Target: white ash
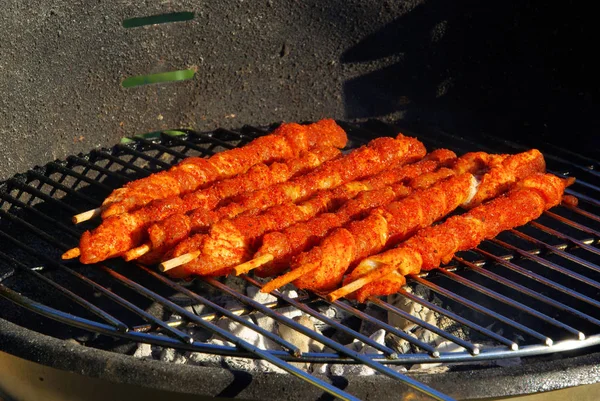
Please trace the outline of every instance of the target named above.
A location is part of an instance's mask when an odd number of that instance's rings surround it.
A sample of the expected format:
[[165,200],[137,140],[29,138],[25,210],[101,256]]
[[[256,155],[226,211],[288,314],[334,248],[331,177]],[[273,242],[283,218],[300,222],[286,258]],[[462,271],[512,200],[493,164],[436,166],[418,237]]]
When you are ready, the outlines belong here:
[[[399,294],[395,294],[388,297],[388,303],[389,303],[417,318],[433,326],[435,326],[462,339],[468,339],[470,333],[453,320]],[[393,326],[397,327],[410,334],[414,337],[430,345],[437,346],[447,340],[437,334],[414,323],[392,312],[388,312],[387,317],[388,323]],[[416,296],[432,302],[430,290],[420,287],[414,290],[407,286],[406,291],[412,293]]]
[[151,358],[152,351],[151,349],[151,345],[149,344],[143,343],[139,343],[133,355],[134,357],[142,359],[146,359]]
[[[286,325],[280,324],[278,328],[278,333],[283,339],[296,346],[302,353],[313,352],[318,352],[323,349],[323,345],[315,340]],[[317,330],[314,323],[308,315],[302,315],[294,318],[294,321],[308,328],[313,331]],[[292,363],[297,367],[307,370],[310,370],[310,363]]]
[[[450,369],[450,364],[434,363],[428,363],[426,364],[416,364],[410,367],[410,372],[418,371],[436,369],[437,372],[444,372]],[[435,349],[441,353],[462,352],[466,350],[462,347],[450,341],[442,341],[437,345]]]
[[[170,363],[201,365],[247,371],[285,373],[283,370],[263,360],[215,355],[199,352],[189,352],[145,344],[139,344],[134,354],[136,358],[155,359]],[[367,304],[363,312],[375,318],[388,323],[415,338],[433,347],[441,353],[464,352],[464,348],[396,314],[387,311],[373,304]],[[255,323],[265,330],[275,334],[299,348],[302,353],[311,352],[334,352],[317,341],[261,313],[256,312],[239,317],[245,321]],[[401,295],[393,295],[388,298],[389,303],[432,325],[440,328],[462,339],[468,339],[470,333],[452,320],[428,308]],[[423,353],[424,351],[411,343],[392,334],[369,322],[362,320],[356,330],[381,345],[385,345],[400,353]],[[283,350],[280,345],[246,326],[228,318],[219,318],[214,324],[253,345],[264,350]],[[350,375],[372,375],[377,373],[366,365],[293,363],[298,367],[314,373],[345,376]],[[294,307],[277,308],[278,313],[297,322],[320,334],[331,329],[329,325],[306,314]],[[371,346],[366,345],[340,330],[336,330],[331,337],[334,340],[361,354],[378,354],[383,357],[382,352]],[[208,344],[234,346],[222,338],[208,333],[205,329],[194,327],[180,328],[198,341],[202,341]],[[431,373],[447,371],[455,364],[428,363],[409,366],[387,365],[392,369],[402,372],[406,370]],[[343,325],[352,315],[345,311],[324,303],[316,311]],[[243,289],[249,297],[262,304],[274,303],[278,299],[270,294],[261,293],[255,286],[248,286]],[[407,289],[417,296],[434,303],[439,304],[429,290],[418,287],[414,291]],[[500,366],[515,366],[520,363],[519,357],[495,362],[482,362],[482,364],[496,364]],[[218,298],[218,303],[229,309],[242,306],[238,302],[226,297]],[[189,312],[199,314],[208,312],[200,305],[185,307]],[[298,293],[290,288],[281,292],[291,299],[298,298]],[[180,315],[172,315],[171,319],[181,319]]]
[[[389,303],[418,318],[459,338],[470,342],[480,349],[506,349],[506,347],[497,345],[490,341],[482,342],[473,342],[471,336],[475,333],[457,323],[453,320],[399,294],[395,294],[388,297]],[[390,325],[400,328],[409,335],[435,348],[441,354],[460,352],[466,352],[465,348],[392,312],[388,312],[387,318]],[[444,372],[458,365],[515,366],[521,364],[520,358],[511,358],[498,360],[470,362],[438,363],[416,364],[410,367],[410,371],[426,371],[430,373]],[[389,334],[386,337],[386,344],[400,353],[424,352],[408,341]],[[406,287],[406,291],[435,304],[444,306],[439,300],[434,297],[431,291],[426,288],[419,286],[414,289]],[[493,331],[500,335],[504,334],[501,326],[494,329],[494,323],[486,328]],[[524,341],[523,337],[517,334],[515,341]]]

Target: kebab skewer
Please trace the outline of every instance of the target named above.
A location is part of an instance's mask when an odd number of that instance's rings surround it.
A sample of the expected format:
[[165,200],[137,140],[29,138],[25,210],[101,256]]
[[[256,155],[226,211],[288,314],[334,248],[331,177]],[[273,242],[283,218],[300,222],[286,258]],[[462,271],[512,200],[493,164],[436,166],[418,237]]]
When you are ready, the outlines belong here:
[[[155,200],[188,193],[216,180],[228,178],[244,172],[257,163],[266,163],[298,156],[301,151],[317,146],[330,146],[342,148],[347,144],[347,138],[343,129],[329,118],[309,125],[301,125],[293,123],[283,124],[271,134],[254,140],[245,146],[218,153],[209,158],[193,157],[188,158],[168,170],[153,174],[148,177],[130,182],[123,187],[115,190],[105,199],[100,209],[103,218],[137,209]],[[81,213],[83,219],[95,216],[94,210]],[[85,221],[75,216],[75,222]]]
[[[252,260],[235,267],[236,274],[246,273],[256,268],[255,274],[261,277],[275,276],[287,268],[295,256],[311,248],[334,229],[342,226],[359,215],[393,200],[388,198],[389,200],[380,204],[371,202],[367,204],[359,199],[351,201],[335,213],[325,213],[306,222],[295,224],[282,231],[269,233],[262,238],[262,244]],[[442,166],[452,166],[452,170],[445,169],[434,174],[425,174],[430,171],[421,170],[422,175],[406,177],[411,179],[409,183],[410,191],[429,187],[442,178],[446,178],[452,174],[459,174],[470,171],[483,171],[484,168],[498,167],[509,155],[492,155],[482,152],[467,153],[459,158],[448,159],[448,150],[440,149],[431,153],[421,162],[403,168],[416,168],[428,158],[434,159],[447,158],[441,161]],[[381,195],[376,195],[372,192],[361,194],[361,197],[370,197],[382,199],[385,193],[382,189]],[[402,179],[402,174],[389,171],[391,175],[398,174],[398,180]]]
[[414,164],[385,171],[369,180],[368,189],[354,198],[349,200],[334,212],[323,213],[307,221],[294,224],[284,230],[271,232],[262,237],[260,246],[253,259],[234,268],[237,275],[248,272],[254,268],[257,275],[263,277],[276,275],[287,268],[293,256],[311,247],[333,229],[341,226],[374,208],[390,202],[398,197],[405,196],[413,189],[432,185],[435,181],[448,177],[453,171],[446,168],[442,168],[433,173],[439,166],[446,167],[456,161],[456,154],[443,148],[429,154],[422,160]]
[[[293,270],[265,284],[260,291],[269,292],[293,281],[297,287],[320,291],[328,291],[340,284],[346,271],[357,262],[372,254],[377,253],[404,240],[414,234],[417,230],[428,226],[451,212],[459,206],[474,205],[472,200],[478,193],[478,180],[469,172],[452,177],[430,188],[418,191],[404,199],[376,209],[363,220],[354,221],[345,228],[337,229],[324,239],[320,245],[298,256],[291,266]],[[544,171],[546,165],[540,151],[532,150],[508,158],[484,175],[481,184],[486,183],[483,187],[488,197],[495,197],[504,191],[508,183],[513,183],[535,172]],[[493,181],[486,177],[494,177]]]
[[[288,204],[272,208],[258,216],[241,216],[233,220],[225,220],[212,226],[210,236],[197,236],[189,241],[184,241],[175,252],[183,250],[190,251],[162,264],[163,271],[189,262],[201,254],[203,255],[183,270],[168,273],[178,277],[191,274],[210,275],[219,275],[228,274],[232,266],[249,259],[250,252],[267,232],[274,232],[284,229],[297,221],[304,221],[325,210],[336,209],[327,203],[338,197],[345,202],[357,195],[357,189],[372,189],[367,192],[363,192],[355,199],[344,205],[335,217],[345,221],[356,218],[359,214],[407,195],[411,192],[411,188],[404,185],[385,186],[386,183],[399,181],[401,175],[412,170],[415,174],[430,161],[424,160],[414,165],[401,168],[397,171],[384,172],[361,183],[349,183],[333,191],[324,192],[300,205]],[[508,155],[490,155],[481,152],[464,155],[457,163],[459,170],[469,165],[476,170],[486,163],[493,163],[492,160],[504,160]],[[444,168],[436,172],[418,176],[411,184],[416,187],[432,185],[438,180],[454,174],[452,170]],[[308,241],[318,236],[318,230],[326,230],[327,224],[335,226],[335,220],[326,214],[322,218],[316,217],[316,225],[308,223],[311,230]],[[449,157],[449,150],[439,150],[428,157]],[[259,262],[255,261],[240,268],[257,267]],[[259,261],[269,260],[260,257]],[[373,190],[375,187],[381,190]]]
[[[258,276],[264,277],[277,275],[289,266],[293,257],[315,245],[333,229],[341,226],[354,219],[360,213],[365,213],[369,209],[362,209],[363,202],[359,200],[353,200],[334,214],[326,213],[304,222],[293,225],[282,231],[269,233],[262,238],[262,244],[260,248],[255,254],[253,259],[235,267],[236,274],[242,274],[258,268],[255,272]],[[411,181],[409,187],[414,190],[429,187],[442,178],[442,174],[449,176],[449,170],[440,171],[435,174],[425,174],[432,171],[433,167],[427,169],[425,163],[432,163],[426,159],[438,160],[441,166],[452,167],[453,174],[480,171],[500,166],[509,155],[496,155],[483,152],[474,152],[468,153],[456,159],[454,153],[445,149],[439,149],[429,154],[421,161],[410,166],[405,166],[398,171],[392,170],[382,173],[396,178],[386,182],[393,183],[402,179]],[[419,168],[419,174],[413,174],[409,171]],[[380,206],[371,202],[369,207],[374,208]],[[365,193],[360,196],[371,196],[371,194]]]
[[[386,185],[398,182],[404,179],[408,179],[432,171],[440,165],[445,165],[456,159],[456,155],[452,151],[442,149],[433,152],[420,161],[411,165],[399,166],[379,173],[363,181],[347,183],[335,189],[331,195],[336,205],[348,199],[358,193],[357,190],[370,190],[380,188]],[[158,254],[165,253],[161,250],[171,248],[187,236],[187,232],[192,231],[199,231],[198,228],[194,229],[191,226],[190,220],[187,216],[175,215],[170,218],[162,222],[152,225],[149,229],[149,235],[153,245]],[[145,258],[140,261],[150,264],[155,260]],[[318,225],[313,224],[310,230],[312,235],[316,235],[314,230]],[[257,209],[251,212],[254,213],[259,211]],[[261,260],[265,261],[264,256]],[[130,252],[135,252],[135,249]]]
[[[210,235],[201,239],[204,256],[198,262],[194,263],[194,274],[224,275],[229,273],[232,267],[249,259],[251,253],[265,233],[284,229],[298,221],[304,221],[323,212],[336,209],[339,204],[348,199],[353,199],[342,205],[342,214],[348,213],[351,219],[363,210],[367,210],[389,202],[396,198],[404,197],[410,192],[410,188],[402,183],[393,184],[378,190],[367,190],[353,182],[344,192],[343,196],[336,197],[333,191],[324,192],[298,205],[289,203],[271,208],[257,216],[251,215],[244,215],[231,220],[226,220],[215,224],[211,229]],[[452,171],[442,167],[442,170],[431,174],[437,177],[447,177]],[[231,244],[231,238],[237,238],[236,243]],[[169,264],[162,264],[163,268]],[[213,257],[218,253],[218,258]]]
[[[369,146],[356,150],[344,158],[328,165],[310,175],[299,177],[292,182],[284,183],[278,186],[247,194],[226,206],[212,211],[202,210],[196,210],[188,215],[180,214],[174,215],[162,222],[152,225],[148,230],[149,238],[153,249],[159,250],[154,254],[139,260],[143,263],[152,264],[165,253],[160,250],[168,249],[187,237],[192,233],[206,233],[210,226],[223,219],[231,219],[242,213],[256,213],[269,207],[288,201],[296,202],[309,196],[319,189],[331,188],[343,181],[348,181],[374,174],[383,170],[382,160],[391,157],[386,161],[390,164],[405,164],[419,159],[425,155],[425,147],[415,139],[399,136],[397,141],[391,138],[379,138],[370,142]],[[389,145],[387,157],[385,152]]]
[[573,183],[575,179],[562,179],[550,174],[537,173],[516,183],[508,193],[479,206],[462,215],[451,217],[442,224],[424,229],[396,248],[364,259],[345,280],[345,286],[329,294],[328,299],[333,300],[352,295],[362,302],[371,295],[385,295],[397,292],[405,283],[404,276],[418,273],[422,270],[430,270],[450,261],[456,252],[474,248],[484,240],[492,238],[503,231],[523,225],[537,218],[546,210],[558,205],[561,201],[565,188]]
[[[389,165],[409,163],[422,158],[425,154],[425,148],[418,140],[400,135],[396,138],[379,138],[341,158],[328,162],[315,171],[287,182],[250,194],[238,203],[232,203],[235,217],[244,211],[251,211],[233,219],[228,217],[211,226],[209,235],[197,234],[188,238],[175,247],[172,256],[186,258],[185,254],[202,250],[200,257],[192,263],[171,273],[171,275],[189,275],[188,271],[198,274],[215,274],[226,267],[230,268],[249,258],[246,237],[251,236],[267,227],[271,229],[282,229],[297,221],[302,221],[331,208],[335,202],[332,191],[327,191],[348,182],[382,172]],[[174,268],[181,259],[174,261],[166,261],[161,265],[163,269]],[[293,204],[309,197],[315,195],[300,206]],[[256,211],[272,208],[262,215],[256,216]],[[231,265],[227,265],[231,260],[236,261]],[[228,207],[228,212],[233,209]]]
[[232,178],[219,181],[208,188],[195,191],[186,195],[181,198],[177,196],[152,201],[147,205],[134,211],[111,216],[106,219],[94,230],[85,232],[81,237],[79,251],[71,250],[67,251],[63,258],[75,253],[81,253],[81,263],[95,263],[109,258],[118,256],[136,246],[141,244],[150,225],[177,213],[181,213],[198,208],[215,208],[220,202],[242,193],[264,188],[286,180],[296,175],[305,173],[327,161],[339,157],[342,153],[335,147],[324,147],[301,152],[300,157],[290,159],[283,163],[274,163],[270,165],[258,164],[252,167],[245,173]]
[[[226,206],[209,212],[214,217],[210,223],[211,226],[218,221],[233,218],[243,212],[247,216],[256,214],[265,209],[288,202],[297,202],[308,198],[320,190],[330,189],[349,181],[366,177],[384,170],[386,166],[410,163],[420,159],[425,155],[426,151],[422,143],[415,139],[398,134],[397,139],[387,137],[374,139],[366,145],[338,159],[327,162],[318,169],[307,174],[274,186],[242,195]],[[151,226],[148,230],[152,248],[158,250],[139,260],[143,263],[151,264],[164,255],[163,249],[168,249],[185,239],[188,244],[196,240],[188,238],[191,233],[205,233],[208,227],[204,218],[198,217],[197,210],[188,215],[182,214],[174,215],[162,222]]]

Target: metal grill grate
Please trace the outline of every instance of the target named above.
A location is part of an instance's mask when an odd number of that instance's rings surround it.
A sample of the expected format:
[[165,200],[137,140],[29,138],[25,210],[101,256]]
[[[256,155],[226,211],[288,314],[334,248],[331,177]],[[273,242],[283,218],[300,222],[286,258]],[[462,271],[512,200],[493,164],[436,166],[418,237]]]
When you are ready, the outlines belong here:
[[[176,349],[234,356],[263,359],[341,399],[355,399],[352,395],[298,368],[288,362],[360,363],[437,399],[449,399],[442,394],[393,369],[391,365],[443,362],[467,362],[555,353],[600,344],[600,265],[598,199],[600,176],[596,162],[555,148],[545,154],[549,169],[556,174],[577,176],[577,183],[567,192],[580,198],[580,206],[559,206],[525,227],[511,231],[455,258],[447,270],[437,270],[408,280],[410,288],[424,287],[442,302],[432,302],[403,289],[399,294],[444,316],[470,333],[466,339],[423,321],[383,299],[370,298],[370,306],[405,319],[464,348],[462,352],[439,352],[432,346],[366,312],[362,307],[341,300],[330,305],[407,342],[417,351],[401,354],[320,313],[317,306],[327,304],[326,299],[305,292],[295,299],[275,291],[276,302],[261,304],[238,291],[231,283],[208,278],[177,283],[147,268],[128,265],[121,261],[108,261],[98,266],[82,266],[76,262],[60,263],[59,254],[75,245],[81,233],[95,225],[71,226],[70,216],[98,205],[111,190],[127,181],[164,169],[190,155],[207,155],[243,144],[268,131],[248,126],[238,132],[223,130],[207,133],[185,131],[182,135],[162,134],[136,138],[127,143],[58,161],[14,177],[0,185],[0,294],[14,304],[61,323],[61,330],[82,330]],[[445,146],[459,153],[476,150],[513,153],[526,147],[484,135],[477,142],[444,132],[430,131],[416,135],[430,150]],[[301,354],[297,347],[240,316],[259,312],[327,346],[332,351]],[[282,315],[278,309],[291,306],[381,352],[363,355]],[[280,346],[281,350],[262,351],[211,322],[222,315],[260,333]],[[345,124],[353,148],[376,136],[396,134],[396,127],[376,121],[359,125]],[[193,338],[183,329],[188,326],[200,327],[231,342],[233,346],[209,344]],[[226,307],[215,300],[215,294],[238,301],[239,307]],[[208,312],[195,314],[183,305],[203,305]],[[242,276],[245,285],[260,286],[252,277]],[[182,319],[163,318],[165,310]],[[0,318],[19,320],[3,311]],[[61,331],[50,333],[61,338]]]

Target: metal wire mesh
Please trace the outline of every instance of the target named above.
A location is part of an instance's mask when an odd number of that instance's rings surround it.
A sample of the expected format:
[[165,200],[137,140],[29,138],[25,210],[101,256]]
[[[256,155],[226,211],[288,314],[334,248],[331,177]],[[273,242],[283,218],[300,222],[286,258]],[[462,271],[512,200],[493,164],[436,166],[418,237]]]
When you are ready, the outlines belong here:
[[[442,362],[464,362],[547,354],[600,344],[600,302],[596,301],[600,289],[598,193],[599,174],[594,161],[553,149],[545,154],[549,168],[554,174],[578,177],[569,193],[580,198],[580,206],[559,206],[525,227],[514,229],[454,259],[448,268],[408,278],[409,287],[427,289],[437,302],[404,290],[399,294],[449,319],[468,333],[466,339],[409,314],[383,298],[369,298],[370,305],[390,315],[410,320],[415,326],[440,336],[463,348],[458,352],[444,352],[347,301],[329,302],[315,294],[302,293],[295,299],[274,291],[277,301],[262,304],[241,293],[231,282],[207,278],[178,283],[145,267],[112,260],[95,266],[83,266],[76,262],[60,263],[59,254],[76,245],[81,232],[94,226],[92,222],[76,226],[69,224],[72,215],[98,206],[111,190],[130,180],[164,169],[190,155],[208,155],[243,144],[268,131],[248,126],[238,132],[223,130],[207,133],[184,131],[184,135],[165,134],[134,138],[131,142],[56,161],[14,177],[0,185],[0,294],[14,304],[70,327],[127,340],[198,352],[263,359],[339,397],[353,400],[352,396],[287,362],[359,363],[441,400],[447,397],[392,369],[390,365]],[[417,134],[430,150],[443,146],[461,153],[476,150],[513,153],[526,147],[484,135],[479,142],[442,132],[428,131]],[[385,330],[391,335],[410,344],[412,352],[400,353],[323,314],[318,307],[326,304]],[[303,326],[278,311],[282,307],[294,307],[362,343],[373,347],[378,353],[360,354],[331,338]],[[301,353],[296,346],[240,316],[260,313],[327,346],[330,351]],[[279,345],[279,350],[262,350],[211,323],[221,315],[248,327]],[[351,137],[350,149],[374,137],[398,133],[396,127],[376,121],[359,125],[342,124]],[[184,329],[189,326],[199,327],[228,341],[231,345],[213,345],[189,335]],[[237,307],[228,307],[215,299],[215,295],[237,301]],[[254,278],[242,276],[243,285],[260,286]],[[202,313],[194,313],[184,306],[202,305]]]

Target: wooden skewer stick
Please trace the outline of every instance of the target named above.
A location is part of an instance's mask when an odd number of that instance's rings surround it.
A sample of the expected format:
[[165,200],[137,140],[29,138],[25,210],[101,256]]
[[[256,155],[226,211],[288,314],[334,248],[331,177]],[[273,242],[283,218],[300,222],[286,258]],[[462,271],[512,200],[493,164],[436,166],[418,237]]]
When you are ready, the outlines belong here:
[[374,262],[378,264],[375,269],[365,275],[338,289],[328,294],[327,299],[332,302],[338,299],[346,296],[356,291],[366,285],[381,278],[382,278],[396,270],[397,270],[397,266],[379,263],[380,262]]
[[262,287],[260,291],[264,293],[269,293],[276,289],[281,287],[316,269],[321,265],[318,263],[309,263],[291,271],[268,282]]
[[66,251],[66,252],[62,254],[62,259],[65,260],[72,259],[76,258],[80,256],[80,248],[76,247]]
[[197,258],[201,252],[199,251],[195,251],[193,252],[187,253],[175,258],[166,261],[161,263],[159,267],[161,272],[165,272],[172,269],[190,262]]
[[100,208],[93,209],[73,216],[72,221],[74,224],[78,224],[82,222],[87,221],[100,215],[102,211],[102,208],[98,207]]
[[234,269],[236,276],[246,273],[254,269],[264,265],[273,260],[274,256],[270,254],[264,254],[247,262],[241,264],[233,268]]
[[138,258],[149,252],[151,249],[151,244],[147,243],[144,244],[135,248],[133,248],[123,254],[123,259],[126,261],[130,261]]

